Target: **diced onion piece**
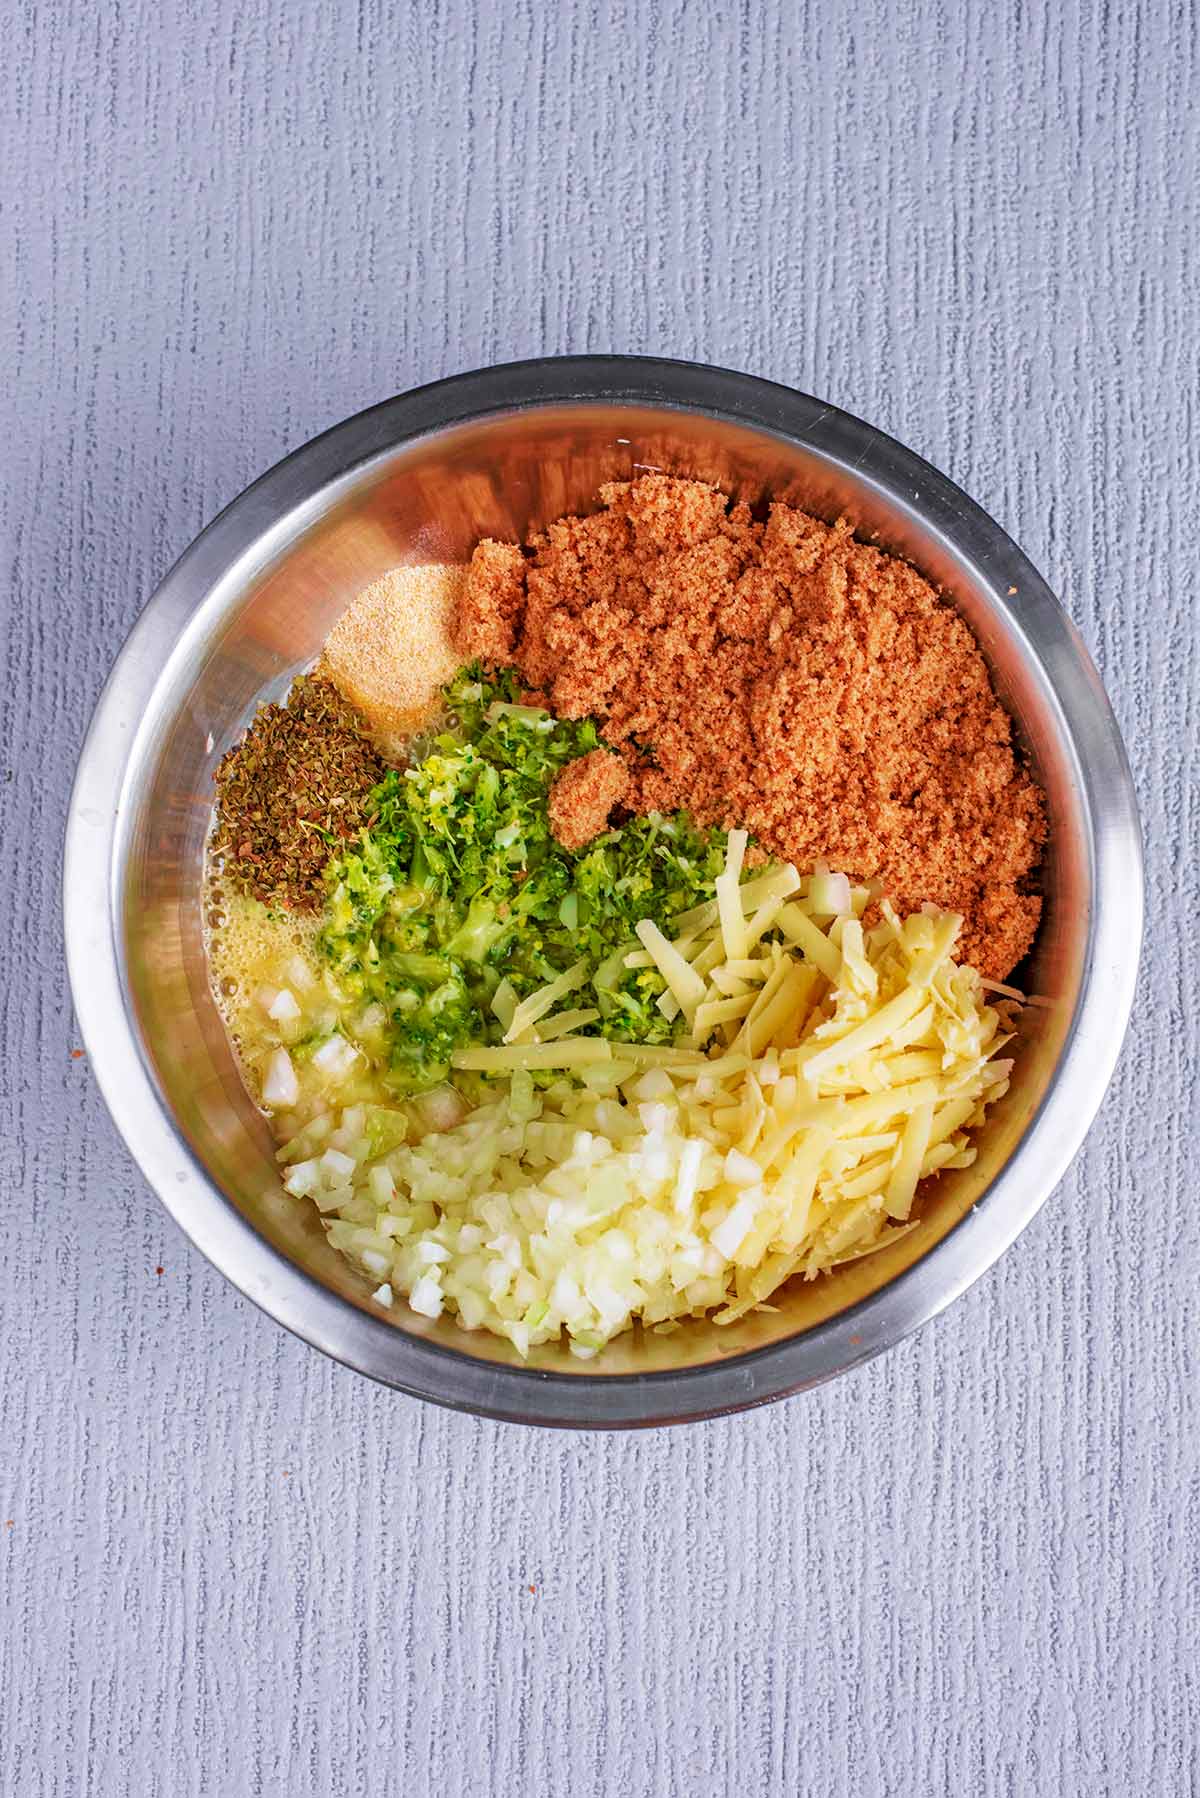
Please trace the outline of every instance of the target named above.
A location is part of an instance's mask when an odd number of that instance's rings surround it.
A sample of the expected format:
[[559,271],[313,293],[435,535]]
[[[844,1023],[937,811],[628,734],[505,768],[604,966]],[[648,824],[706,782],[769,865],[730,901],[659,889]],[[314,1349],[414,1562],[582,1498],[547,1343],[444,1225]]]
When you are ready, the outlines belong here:
[[350,1070],[357,1058],[357,1052],[344,1036],[334,1032],[313,1054],[312,1062],[320,1071],[336,1079],[344,1077]]
[[306,959],[298,953],[289,959],[285,971],[290,986],[300,991],[309,991],[315,983],[314,973]]
[[701,1139],[689,1138],[682,1146],[677,1170],[674,1194],[674,1208],[677,1214],[685,1215],[690,1214],[697,1194],[700,1169],[705,1146]]
[[325,1151],[320,1158],[320,1165],[323,1173],[332,1184],[348,1184],[355,1170],[356,1164],[353,1157],[337,1149],[331,1148]]
[[662,1101],[673,1097],[675,1090],[673,1081],[665,1069],[652,1067],[639,1077],[633,1088],[633,1097],[640,1102]]
[[297,1104],[300,1092],[298,1078],[288,1051],[281,1047],[272,1052],[267,1061],[261,1096],[265,1105],[287,1109]]
[[432,1274],[427,1274],[417,1281],[409,1296],[409,1306],[419,1314],[435,1319],[440,1316],[445,1304],[441,1285]]
[[282,1162],[297,1162],[310,1156],[328,1139],[333,1128],[333,1114],[322,1114],[315,1118],[278,1150],[276,1158]]
[[421,1122],[427,1131],[439,1132],[452,1129],[463,1119],[468,1107],[461,1094],[453,1086],[443,1085],[420,1095],[414,1103]]
[[289,1170],[283,1183],[286,1190],[296,1196],[309,1196],[315,1192],[320,1182],[321,1174],[318,1160],[311,1159],[295,1163]]
[[372,1297],[376,1302],[385,1307],[391,1307],[394,1300],[393,1288],[390,1283],[385,1281],[372,1293]]
[[300,1018],[301,1009],[294,995],[288,987],[282,987],[269,1007],[268,1015],[276,1022],[290,1023]]
[[371,1167],[368,1177],[368,1185],[372,1201],[381,1206],[387,1206],[395,1196],[396,1190],[394,1178],[386,1165],[379,1163]]

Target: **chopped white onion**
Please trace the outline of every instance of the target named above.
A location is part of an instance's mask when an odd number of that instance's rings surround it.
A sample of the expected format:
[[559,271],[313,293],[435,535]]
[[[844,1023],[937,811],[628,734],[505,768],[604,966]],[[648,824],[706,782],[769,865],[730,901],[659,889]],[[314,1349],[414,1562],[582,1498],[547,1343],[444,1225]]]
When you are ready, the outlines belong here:
[[320,1071],[336,1079],[344,1077],[357,1060],[357,1051],[341,1034],[334,1033],[313,1053],[312,1062]]
[[335,1148],[328,1148],[320,1158],[320,1165],[331,1184],[347,1184],[354,1173],[356,1164],[352,1157]]
[[452,1087],[444,1086],[422,1094],[415,1102],[422,1123],[428,1132],[445,1132],[454,1128],[464,1117],[467,1107],[460,1093]]
[[387,1166],[381,1163],[371,1167],[368,1176],[368,1188],[373,1201],[382,1206],[389,1205],[395,1195],[396,1189],[393,1177]]
[[699,1173],[705,1145],[700,1138],[690,1138],[685,1142],[681,1151],[675,1184],[674,1207],[677,1214],[686,1215],[691,1212],[698,1188]]
[[298,1102],[300,1090],[298,1079],[290,1055],[286,1049],[280,1048],[272,1053],[268,1059],[262,1091],[263,1103],[269,1107],[290,1108]]
[[674,1094],[674,1086],[670,1076],[664,1067],[650,1067],[634,1083],[631,1089],[632,1095],[638,1101],[659,1101],[672,1098]]
[[444,1303],[442,1291],[439,1282],[431,1275],[426,1275],[417,1282],[409,1296],[409,1304],[414,1311],[431,1318],[437,1318],[441,1313]]
[[308,1196],[314,1193],[319,1185],[321,1176],[319,1164],[314,1158],[293,1164],[284,1180],[285,1189],[296,1196]]
[[313,972],[305,958],[298,954],[290,958],[285,971],[290,985],[300,991],[309,991],[315,983]]
[[662,1136],[671,1128],[675,1115],[671,1107],[660,1103],[653,1102],[639,1104],[638,1113],[646,1132],[651,1135]]

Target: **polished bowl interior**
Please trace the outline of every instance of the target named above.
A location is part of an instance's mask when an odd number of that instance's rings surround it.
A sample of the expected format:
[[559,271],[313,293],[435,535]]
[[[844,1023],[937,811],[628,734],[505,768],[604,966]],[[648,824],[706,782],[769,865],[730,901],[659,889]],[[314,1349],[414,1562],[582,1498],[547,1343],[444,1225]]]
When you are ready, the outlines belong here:
[[[357,1368],[420,1396],[501,1416],[557,1423],[631,1424],[718,1413],[810,1384],[888,1345],[953,1297],[1004,1248],[1052,1188],[1097,1107],[1124,1027],[1141,927],[1137,828],[1123,754],[1107,703],[1081,646],[1046,586],[1004,534],[942,477],[878,432],[814,401],[748,378],[680,365],[614,359],[539,363],[446,382],[375,409],[311,444],[252,487],[194,544],[143,616],[108,686],[81,764],[68,839],[67,940],[79,1014],[109,1104],[145,1170],[180,1223],[227,1275],[288,1327]],[[503,1341],[372,1304],[369,1286],[327,1245],[313,1207],[282,1192],[265,1123],[244,1094],[206,979],[200,883],[215,764],[265,697],[281,697],[357,590],[396,564],[464,560],[481,535],[518,540],[565,512],[593,507],[598,486],[649,469],[700,477],[756,504],[779,497],[829,519],[848,514],[859,533],[908,558],[956,604],[975,631],[1051,805],[1044,926],[1023,978],[1040,1002],[1025,1012],[1011,1092],[990,1117],[974,1167],[939,1179],[916,1230],[895,1248],[782,1294],[778,1308],[724,1329],[698,1322],[667,1336],[631,1332],[588,1364],[547,1346],[522,1363]],[[1124,884],[1123,916],[1114,915],[1113,892]]]

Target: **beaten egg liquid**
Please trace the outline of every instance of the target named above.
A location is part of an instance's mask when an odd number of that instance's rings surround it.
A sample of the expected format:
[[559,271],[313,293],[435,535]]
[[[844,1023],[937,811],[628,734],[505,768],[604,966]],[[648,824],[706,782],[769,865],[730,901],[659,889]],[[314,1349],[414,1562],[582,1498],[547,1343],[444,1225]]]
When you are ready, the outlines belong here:
[[[386,1063],[382,1009],[351,1001],[339,988],[322,961],[317,944],[321,917],[273,910],[245,894],[224,891],[218,875],[211,872],[205,885],[205,936],[212,992],[238,1057],[244,1082],[254,1102],[267,1113],[275,1136],[283,1142],[332,1103],[342,1106],[364,1103],[397,1103],[382,1078]],[[297,1103],[283,1110],[263,1104],[263,1085],[269,1060],[280,1047],[288,1050],[300,1089]],[[334,1081],[313,1057],[313,1051],[337,1029],[358,1051],[354,1064]]]

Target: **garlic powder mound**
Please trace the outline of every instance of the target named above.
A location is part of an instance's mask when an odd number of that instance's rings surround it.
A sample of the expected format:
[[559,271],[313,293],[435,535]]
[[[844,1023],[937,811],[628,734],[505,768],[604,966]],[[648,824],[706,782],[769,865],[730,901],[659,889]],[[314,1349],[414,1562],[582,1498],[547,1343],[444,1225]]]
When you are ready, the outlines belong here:
[[456,674],[462,660],[451,641],[451,625],[467,572],[463,565],[430,564],[395,568],[358,593],[331,632],[324,647],[322,667],[348,701],[355,706],[383,750],[396,750],[427,720],[440,689]]

